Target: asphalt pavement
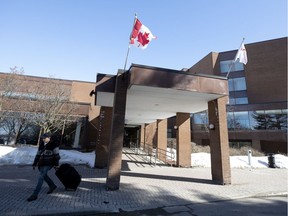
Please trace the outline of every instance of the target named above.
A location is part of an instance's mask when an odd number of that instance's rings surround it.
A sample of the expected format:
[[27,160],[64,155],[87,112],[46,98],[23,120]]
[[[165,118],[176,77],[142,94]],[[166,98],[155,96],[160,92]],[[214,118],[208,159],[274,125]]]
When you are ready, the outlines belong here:
[[106,191],[105,186],[107,170],[90,168],[86,166],[74,166],[82,176],[82,181],[76,191],[67,191],[55,175],[53,169],[48,174],[58,186],[54,193],[47,195],[48,186],[44,183],[37,200],[27,203],[27,198],[32,194],[37,182],[38,171],[29,166],[14,165],[0,166],[0,216],[16,216],[71,215],[77,216],[92,215],[178,215],[182,216],[189,215],[229,215],[236,216],[237,210],[241,213],[242,208],[250,210],[245,215],[259,215],[257,214],[247,214],[251,211],[258,209],[262,215],[287,215],[287,169],[268,168],[256,169],[231,169],[232,185],[218,185],[213,183],[210,168],[179,168],[160,165],[154,166],[145,161],[141,161],[138,156],[126,151],[123,155],[123,165],[120,182],[120,189],[116,191]]

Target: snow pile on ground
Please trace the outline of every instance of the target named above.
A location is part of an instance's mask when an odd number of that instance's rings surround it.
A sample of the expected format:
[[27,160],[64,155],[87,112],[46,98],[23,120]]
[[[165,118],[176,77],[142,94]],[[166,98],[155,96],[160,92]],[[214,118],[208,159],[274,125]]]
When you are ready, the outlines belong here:
[[[20,165],[32,165],[36,154],[37,152],[37,147],[29,146],[23,146],[15,148],[13,147],[4,146],[0,146],[0,165],[13,165],[11,164]],[[91,167],[95,166],[94,165],[95,159],[95,152],[88,153],[84,153],[74,150],[60,150],[60,156],[61,158],[60,163],[69,163],[75,165],[87,165]]]

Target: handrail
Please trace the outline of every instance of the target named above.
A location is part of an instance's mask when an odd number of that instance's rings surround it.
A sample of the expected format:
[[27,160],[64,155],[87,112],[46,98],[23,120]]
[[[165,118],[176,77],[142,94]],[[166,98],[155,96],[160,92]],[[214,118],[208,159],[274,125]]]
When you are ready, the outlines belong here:
[[175,164],[175,154],[172,150],[168,151],[167,150],[156,147],[153,146],[153,145],[145,143],[140,143],[143,145],[137,146],[136,145],[136,144],[131,142],[130,144],[130,148],[134,148],[136,154],[139,154],[139,150],[141,150],[145,155],[150,157],[150,161],[151,165],[153,160],[154,166],[156,166],[157,160],[160,161],[165,162],[163,163],[171,165]]

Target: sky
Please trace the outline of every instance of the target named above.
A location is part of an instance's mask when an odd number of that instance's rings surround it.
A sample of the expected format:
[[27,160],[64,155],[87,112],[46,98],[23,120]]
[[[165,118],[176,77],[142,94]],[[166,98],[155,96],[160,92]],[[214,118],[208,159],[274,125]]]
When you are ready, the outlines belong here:
[[[20,147],[3,146],[3,144],[0,148],[0,165],[32,165],[37,151],[37,146],[32,146],[24,145]],[[94,166],[95,158],[95,152],[85,153],[74,150],[64,150],[60,149],[59,153],[61,158],[59,164],[68,163],[74,165],[86,165],[92,168]],[[231,168],[268,168],[268,156],[256,156],[251,155],[250,164],[249,163],[248,156],[230,156],[230,164]],[[209,153],[191,153],[191,165],[194,167],[211,167],[211,157]],[[288,169],[288,157],[280,154],[274,154],[275,162],[276,167],[284,169]],[[175,155],[176,153],[174,149]]]
[[287,36],[287,0],[243,0],[239,1],[221,0],[133,0],[0,0],[0,72],[9,72],[11,67],[23,68],[25,75],[95,82],[97,73],[116,74],[119,69],[124,69],[125,61],[128,49],[129,39],[133,24],[135,13],[138,18],[158,38],[151,41],[145,50],[134,47],[130,47],[126,69],[128,69],[132,63],[178,70],[189,68],[211,52],[220,52],[238,49],[244,37],[246,44],[279,38]]

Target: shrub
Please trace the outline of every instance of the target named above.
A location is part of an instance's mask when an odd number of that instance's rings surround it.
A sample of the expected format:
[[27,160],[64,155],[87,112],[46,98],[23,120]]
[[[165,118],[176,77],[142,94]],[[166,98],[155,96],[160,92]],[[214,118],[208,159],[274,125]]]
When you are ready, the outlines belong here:
[[[244,146],[240,148],[233,148],[231,147],[230,146],[229,151],[230,156],[247,156],[248,154],[248,150],[251,150],[252,152],[252,156],[265,156],[265,153],[262,152],[252,148],[248,146]],[[192,148],[191,152],[194,153],[210,153],[210,146],[208,145],[205,146],[199,145],[193,142],[191,142],[191,146]],[[168,148],[172,148],[176,149],[176,139],[174,138],[169,138],[168,141]]]

